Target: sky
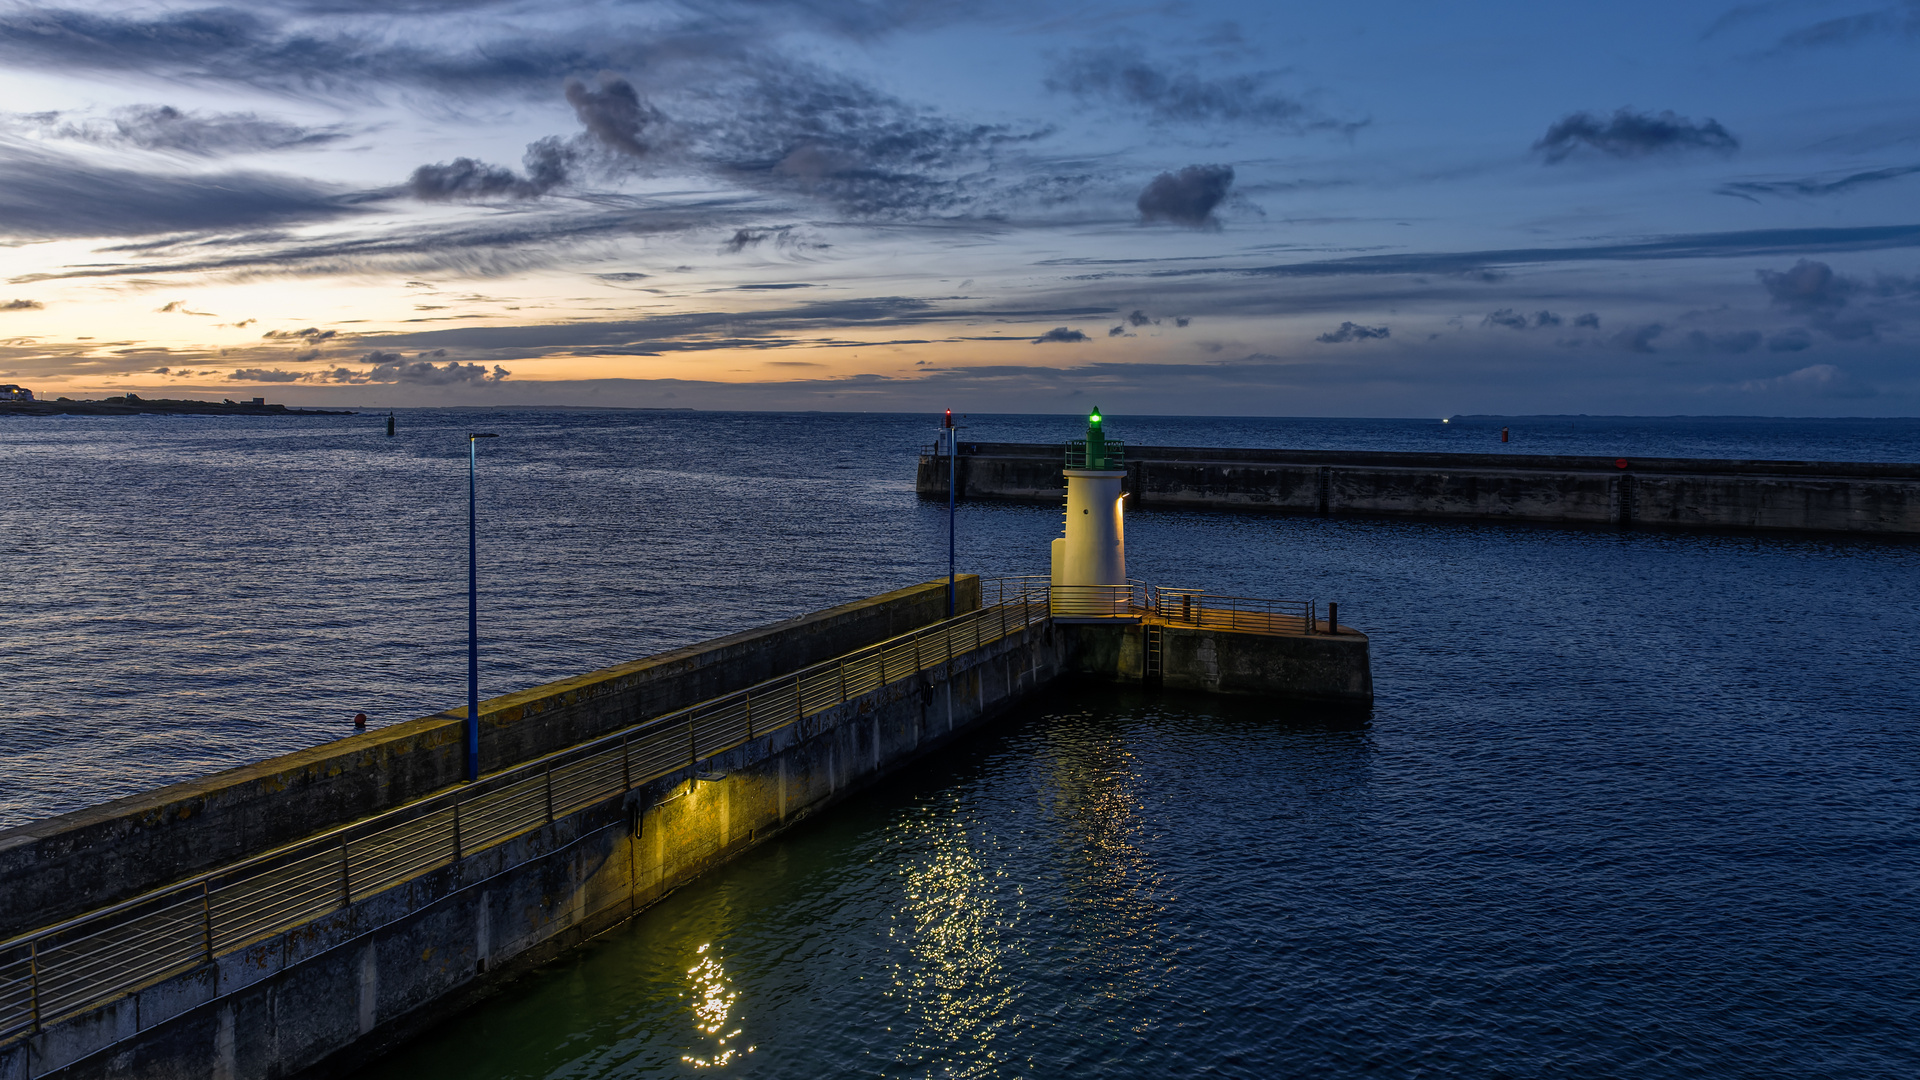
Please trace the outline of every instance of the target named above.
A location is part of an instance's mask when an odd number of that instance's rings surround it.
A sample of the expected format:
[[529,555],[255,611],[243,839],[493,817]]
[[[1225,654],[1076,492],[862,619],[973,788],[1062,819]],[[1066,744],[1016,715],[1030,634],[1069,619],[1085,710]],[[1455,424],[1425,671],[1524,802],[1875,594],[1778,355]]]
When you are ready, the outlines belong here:
[[551,405],[856,411],[1109,412],[1210,415],[1445,416],[1464,412],[1920,416],[1920,0],[1763,0],[1753,3],[1076,3],[1053,0],[580,0],[257,0],[241,8],[182,3],[0,4],[0,375],[50,397],[255,397],[307,406]]

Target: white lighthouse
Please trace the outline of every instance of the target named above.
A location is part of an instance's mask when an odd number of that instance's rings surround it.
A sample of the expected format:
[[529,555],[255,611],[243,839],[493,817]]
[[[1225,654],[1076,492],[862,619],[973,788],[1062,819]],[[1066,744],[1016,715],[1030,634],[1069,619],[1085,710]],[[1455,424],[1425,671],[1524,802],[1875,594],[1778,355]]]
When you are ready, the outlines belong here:
[[1098,407],[1090,413],[1085,443],[1069,443],[1064,473],[1067,489],[1063,536],[1052,541],[1052,611],[1057,616],[1104,617],[1127,614],[1129,594],[1126,575],[1121,482],[1126,478],[1122,444],[1106,440]]

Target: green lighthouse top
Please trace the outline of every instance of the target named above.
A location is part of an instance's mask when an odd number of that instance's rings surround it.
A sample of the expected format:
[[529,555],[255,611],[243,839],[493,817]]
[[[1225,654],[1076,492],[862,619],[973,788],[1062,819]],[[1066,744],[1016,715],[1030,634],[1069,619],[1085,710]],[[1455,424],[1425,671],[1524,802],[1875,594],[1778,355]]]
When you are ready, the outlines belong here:
[[1071,468],[1102,470],[1123,468],[1124,444],[1117,440],[1107,440],[1103,428],[1103,419],[1097,405],[1089,412],[1086,439],[1068,443],[1066,454],[1066,467]]

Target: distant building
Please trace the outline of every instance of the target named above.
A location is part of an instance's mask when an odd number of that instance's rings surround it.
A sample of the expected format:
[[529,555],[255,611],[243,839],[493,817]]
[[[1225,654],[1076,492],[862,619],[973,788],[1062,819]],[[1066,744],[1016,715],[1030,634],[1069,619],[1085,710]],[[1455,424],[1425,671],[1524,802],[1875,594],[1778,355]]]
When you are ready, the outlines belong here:
[[34,396],[31,390],[12,384],[0,384],[0,400],[27,401],[34,401]]
[[264,406],[267,400],[263,397],[256,397],[252,399],[252,404],[255,406]]

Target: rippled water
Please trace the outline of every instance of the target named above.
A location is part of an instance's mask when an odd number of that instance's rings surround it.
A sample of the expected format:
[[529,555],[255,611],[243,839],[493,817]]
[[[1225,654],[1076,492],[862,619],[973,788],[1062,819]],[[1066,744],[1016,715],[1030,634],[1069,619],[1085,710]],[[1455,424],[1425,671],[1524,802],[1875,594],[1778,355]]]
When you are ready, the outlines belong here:
[[[387,1077],[621,1077],[725,1072],[759,1076],[1916,1076],[1920,1003],[1920,731],[1913,660],[1920,652],[1920,545],[1847,539],[1156,512],[1129,515],[1130,570],[1143,579],[1249,594],[1330,599],[1373,637],[1378,706],[1363,724],[1225,699],[1066,690],[687,888],[597,944],[520,982],[374,1070]],[[910,454],[928,432],[918,417],[403,413],[401,439],[379,437],[380,419],[31,421],[0,424],[0,553],[0,812],[8,823],[336,737],[357,708],[386,723],[455,704],[463,692],[464,430],[500,430],[483,463],[489,694],[533,684],[943,572],[946,507],[913,498]],[[1570,422],[1554,452],[1917,460],[1920,423]],[[1129,442],[1485,449],[1434,422],[1114,419]],[[1004,573],[1041,567],[1057,509],[984,503],[960,506],[963,566]],[[1066,419],[975,418],[977,439],[1057,439]]]
[[[384,416],[17,418],[0,421],[0,828],[346,735],[352,714],[365,710],[376,726],[435,712],[464,700],[465,431],[487,428],[505,436],[482,444],[484,694],[502,693],[944,574],[946,508],[913,497],[914,451],[932,435],[928,417],[862,415],[424,410],[401,412],[398,438],[384,438]],[[1632,420],[1561,418],[1462,421],[1115,418],[1113,432],[1138,444],[1285,446],[1920,460],[1920,421]],[[1182,517],[1142,511],[1131,522],[1135,576],[1261,595],[1344,599],[1353,618],[1386,618],[1402,604],[1396,581],[1370,581],[1368,561],[1335,559],[1309,571],[1298,556],[1239,547],[1248,536],[1334,536],[1365,548],[1395,534],[1389,526]],[[962,567],[991,574],[1040,570],[1058,521],[1046,507],[961,506]],[[968,417],[968,438],[1044,442],[1075,435],[1076,417]],[[1437,534],[1440,563],[1470,566],[1506,533],[1452,528]],[[1511,425],[1516,441],[1499,444],[1497,425]]]

